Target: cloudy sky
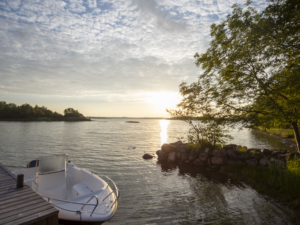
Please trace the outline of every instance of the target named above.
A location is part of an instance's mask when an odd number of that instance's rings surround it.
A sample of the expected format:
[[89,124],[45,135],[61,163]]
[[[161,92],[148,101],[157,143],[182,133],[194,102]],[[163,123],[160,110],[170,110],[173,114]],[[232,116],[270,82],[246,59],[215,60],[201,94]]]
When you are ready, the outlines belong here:
[[[54,111],[62,113],[65,108],[71,107],[77,109],[86,116],[128,116],[143,117],[170,116],[165,112],[165,108],[174,108],[181,98],[178,92],[178,85],[183,81],[190,83],[197,80],[200,70],[195,66],[193,55],[197,52],[202,53],[207,49],[210,41],[210,25],[224,20],[231,12],[233,3],[245,4],[246,0],[0,0],[0,101],[19,104],[27,103],[33,105],[45,106]],[[252,5],[260,11],[267,6],[266,0],[255,0]]]

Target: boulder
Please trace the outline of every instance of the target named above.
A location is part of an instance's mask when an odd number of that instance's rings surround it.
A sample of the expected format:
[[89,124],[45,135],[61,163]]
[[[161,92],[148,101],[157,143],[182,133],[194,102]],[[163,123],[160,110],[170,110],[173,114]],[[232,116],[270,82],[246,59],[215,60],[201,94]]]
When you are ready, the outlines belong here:
[[199,153],[199,159],[203,161],[207,161],[208,157],[208,154],[205,152],[201,153]]
[[227,144],[229,145],[225,145],[223,148],[223,150],[227,150],[225,151],[230,150],[236,150],[237,146],[236,144]]
[[152,159],[154,156],[154,154],[151,154],[147,153],[143,155],[143,158],[146,159]]
[[156,151],[156,153],[158,156],[158,160],[167,159],[168,154],[160,150]]
[[278,157],[276,156],[282,153],[279,151],[273,151],[271,154],[272,157]]
[[259,161],[259,165],[262,166],[266,167],[270,165],[269,164],[270,160],[267,158],[261,158]]
[[205,150],[205,154],[206,152],[208,155],[212,155],[213,150],[208,148],[205,148],[204,152]]
[[272,150],[267,149],[263,149],[262,152],[265,156],[270,156],[272,152]]
[[248,151],[246,152],[253,153],[261,153],[261,149],[257,148],[250,148],[246,150]]
[[168,162],[171,163],[175,163],[177,158],[176,157],[177,153],[175,152],[170,152],[168,155]]
[[185,152],[184,152],[182,153],[181,154],[181,161],[184,162],[189,159],[189,154]]
[[222,157],[227,156],[227,151],[223,150],[215,150],[212,152],[213,156],[218,157]]
[[178,152],[183,152],[181,153],[186,152],[190,152],[191,148],[192,147],[188,146],[188,144],[183,144],[178,148]]
[[251,153],[251,155],[253,158],[260,159],[262,156],[262,154],[260,153]]
[[228,161],[227,157],[211,157],[211,164],[214,165],[220,166],[225,165],[229,162]]
[[166,153],[175,152],[176,150],[177,149],[173,146],[165,143],[161,146],[161,150]]
[[249,153],[241,152],[237,151],[237,153],[236,158],[237,158],[241,159],[246,160],[251,158],[251,155]]
[[177,160],[180,160],[181,158],[182,153],[181,152],[177,152],[176,155]]
[[256,159],[250,159],[246,160],[247,165],[250,166],[257,166],[258,164],[258,160]]
[[229,158],[228,160],[228,164],[231,165],[245,165],[247,164],[243,161],[239,159],[233,158]]
[[227,155],[230,157],[236,157],[238,154],[236,150],[230,149],[228,150],[227,151]]
[[199,150],[192,150],[190,153],[189,160],[192,161],[193,161],[199,157]]
[[193,162],[194,165],[198,165],[203,166],[205,165],[205,162],[199,159],[195,159]]

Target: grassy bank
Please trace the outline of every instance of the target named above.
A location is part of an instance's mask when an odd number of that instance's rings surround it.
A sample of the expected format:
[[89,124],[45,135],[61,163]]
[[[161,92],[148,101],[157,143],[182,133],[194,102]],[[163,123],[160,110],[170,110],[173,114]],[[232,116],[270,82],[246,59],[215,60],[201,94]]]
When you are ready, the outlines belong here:
[[298,209],[300,208],[300,159],[294,159],[287,162],[285,168],[278,164],[271,164],[268,168],[256,167],[241,166],[235,165],[228,165],[221,170],[229,175],[242,180],[246,183],[254,187],[258,191],[269,195],[289,205]]
[[293,139],[291,140],[295,141],[295,138],[293,129],[289,128],[288,129],[284,128],[271,128],[269,129],[259,126],[257,128],[263,131],[265,131],[271,134],[279,135],[280,136],[284,138]]

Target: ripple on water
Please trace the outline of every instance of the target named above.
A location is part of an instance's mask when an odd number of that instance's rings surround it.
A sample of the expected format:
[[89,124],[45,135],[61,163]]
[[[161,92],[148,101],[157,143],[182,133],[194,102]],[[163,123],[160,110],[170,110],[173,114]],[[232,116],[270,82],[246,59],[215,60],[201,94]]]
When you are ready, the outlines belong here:
[[[140,124],[129,124],[119,118],[105,121],[70,123],[59,122],[55,123],[44,123],[0,122],[0,145],[1,162],[13,169],[25,167],[28,162],[36,157],[51,154],[58,154],[67,152],[71,161],[79,167],[97,171],[106,174],[114,180],[121,191],[121,195],[117,212],[113,219],[104,224],[257,224],[297,224],[298,217],[289,209],[279,204],[272,203],[247,185],[229,178],[214,171],[208,171],[202,168],[188,165],[169,165],[165,163],[157,163],[157,159],[145,160],[141,158],[144,152],[154,152],[159,149],[162,142],[173,142],[185,135],[189,128],[185,122],[172,120],[165,122],[158,120],[139,120]],[[235,140],[231,142],[251,147],[270,148],[289,148],[273,137],[266,137],[257,132],[249,130],[232,130]]]

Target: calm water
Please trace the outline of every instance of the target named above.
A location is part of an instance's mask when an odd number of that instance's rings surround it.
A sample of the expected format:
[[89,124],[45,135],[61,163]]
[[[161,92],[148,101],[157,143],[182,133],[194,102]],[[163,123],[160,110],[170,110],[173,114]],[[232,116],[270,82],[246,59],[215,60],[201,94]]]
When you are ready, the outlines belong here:
[[[250,187],[244,184],[230,179],[214,171],[206,170],[200,167],[185,165],[175,166],[157,163],[157,159],[149,160],[142,160],[143,152],[154,152],[159,149],[162,143],[177,141],[177,137],[183,137],[189,128],[183,121],[175,121],[139,119],[140,123],[127,123],[122,119],[112,119],[110,120],[95,120],[91,122],[0,122],[0,143],[1,163],[12,169],[25,167],[28,162],[38,156],[63,153],[68,153],[70,159],[76,166],[104,173],[113,179],[119,187],[121,194],[117,212],[112,220],[103,224],[111,224],[296,224],[299,219],[293,212],[284,206],[267,199]],[[277,139],[251,130],[234,130],[230,133],[236,138],[230,142],[248,147],[271,148],[288,148]]]

